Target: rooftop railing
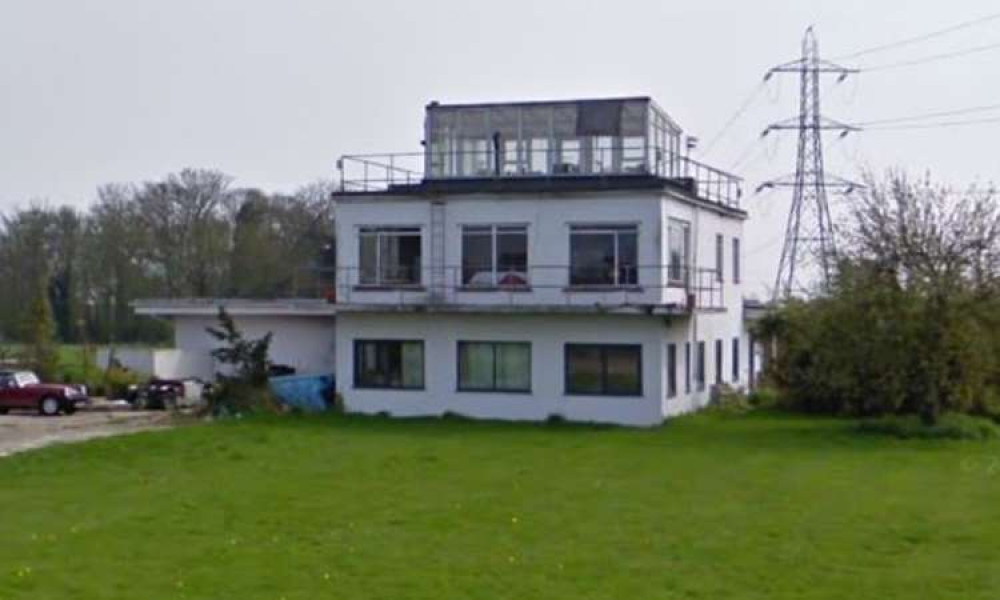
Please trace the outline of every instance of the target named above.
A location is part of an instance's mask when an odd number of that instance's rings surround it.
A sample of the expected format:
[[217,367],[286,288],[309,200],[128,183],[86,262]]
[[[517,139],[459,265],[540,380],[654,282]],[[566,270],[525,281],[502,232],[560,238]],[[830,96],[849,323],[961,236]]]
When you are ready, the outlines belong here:
[[341,192],[373,192],[388,191],[397,186],[413,185],[426,181],[532,178],[568,178],[592,176],[654,176],[686,183],[694,194],[703,199],[726,206],[738,208],[742,194],[742,178],[659,147],[611,145],[591,148],[529,149],[451,151],[429,150],[425,153],[412,153],[345,155],[337,162]]

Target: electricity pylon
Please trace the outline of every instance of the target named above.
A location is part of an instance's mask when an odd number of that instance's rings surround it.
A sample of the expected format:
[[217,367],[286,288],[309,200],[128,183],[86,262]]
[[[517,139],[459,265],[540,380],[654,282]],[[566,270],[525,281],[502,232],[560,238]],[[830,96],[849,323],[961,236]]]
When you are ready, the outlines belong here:
[[822,130],[839,130],[842,137],[859,128],[822,117],[820,106],[820,75],[836,74],[839,82],[856,71],[821,59],[815,34],[811,26],[806,32],[802,44],[802,58],[773,68],[765,75],[765,82],[777,73],[797,73],[800,78],[800,108],[798,117],[769,125],[763,135],[773,131],[790,130],[798,132],[797,164],[795,174],[763,183],[758,189],[785,187],[792,187],[793,194],[785,232],[785,237],[774,290],[774,301],[780,301],[799,293],[808,293],[816,278],[823,290],[827,289],[833,274],[836,246],[827,195],[827,190],[836,189],[848,192],[859,186],[842,178],[825,175],[822,139]]

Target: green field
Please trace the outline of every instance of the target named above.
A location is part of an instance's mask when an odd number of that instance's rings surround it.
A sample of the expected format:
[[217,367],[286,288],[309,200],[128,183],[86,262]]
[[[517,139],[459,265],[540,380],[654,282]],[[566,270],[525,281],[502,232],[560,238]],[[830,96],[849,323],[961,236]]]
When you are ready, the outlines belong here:
[[701,416],[684,418],[652,431],[583,427],[325,417],[267,418],[198,426],[47,449],[0,460],[0,598],[65,598],[400,599],[649,599],[656,598],[865,599],[1000,598],[1000,444],[977,442],[905,442],[855,433],[850,422],[757,414],[746,417]]

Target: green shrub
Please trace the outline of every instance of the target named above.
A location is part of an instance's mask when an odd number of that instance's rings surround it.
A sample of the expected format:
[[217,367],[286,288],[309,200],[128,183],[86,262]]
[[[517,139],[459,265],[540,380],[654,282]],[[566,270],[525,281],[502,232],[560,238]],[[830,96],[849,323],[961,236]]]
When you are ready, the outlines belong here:
[[926,425],[917,415],[894,416],[865,420],[859,424],[859,430],[864,433],[887,435],[903,439],[939,439],[972,440],[1000,439],[1000,426],[989,419],[954,413],[949,413],[941,416],[935,425]]
[[783,399],[779,391],[775,388],[768,386],[761,386],[751,391],[747,398],[750,405],[755,408],[767,409],[780,408],[783,404]]
[[119,367],[111,367],[99,377],[100,385],[95,385],[94,388],[100,387],[103,393],[99,394],[95,391],[91,389],[91,394],[95,396],[105,396],[109,398],[124,398],[126,395],[130,386],[140,384],[144,382],[146,378],[138,373]]
[[725,414],[744,414],[750,411],[754,408],[750,401],[748,396],[743,392],[726,385],[718,385],[713,387],[711,398],[708,408],[709,411]]
[[222,380],[206,395],[207,409],[213,416],[221,417],[260,413],[267,413],[276,414],[282,412],[282,405],[267,386],[257,386],[234,380]]

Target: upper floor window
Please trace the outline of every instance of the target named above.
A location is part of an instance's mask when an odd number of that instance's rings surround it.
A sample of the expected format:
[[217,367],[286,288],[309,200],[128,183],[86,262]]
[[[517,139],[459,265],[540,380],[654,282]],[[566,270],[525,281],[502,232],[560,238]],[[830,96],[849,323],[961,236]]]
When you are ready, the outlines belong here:
[[528,284],[527,257],[527,228],[523,226],[488,226],[465,226],[462,230],[462,284],[471,287],[524,286]]
[[721,234],[716,234],[716,258],[715,262],[716,278],[718,282],[723,282],[724,258],[724,236]]
[[596,285],[601,286],[633,286],[638,284],[638,251],[637,244],[638,228],[632,224],[627,226],[572,226],[570,234],[570,284],[576,286]]
[[676,285],[683,285],[688,279],[690,248],[690,226],[688,222],[671,218],[668,222],[668,283]]
[[740,241],[740,239],[736,237],[732,238],[733,278],[733,283],[740,283],[741,275]]
[[421,232],[419,227],[387,227],[385,228],[362,228],[359,233],[360,246],[359,257],[360,268],[359,279],[360,284],[377,286],[416,285],[421,284],[421,257],[422,253]]

